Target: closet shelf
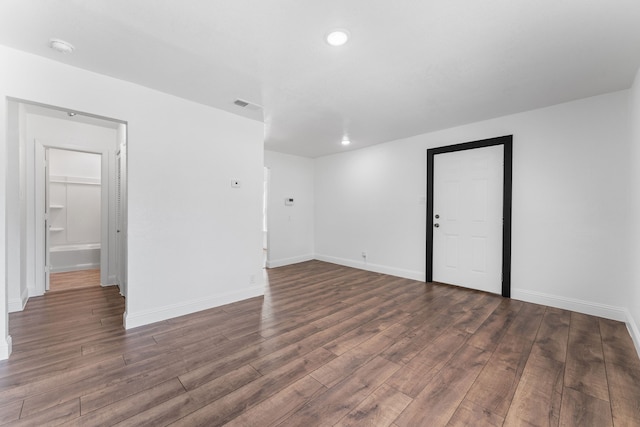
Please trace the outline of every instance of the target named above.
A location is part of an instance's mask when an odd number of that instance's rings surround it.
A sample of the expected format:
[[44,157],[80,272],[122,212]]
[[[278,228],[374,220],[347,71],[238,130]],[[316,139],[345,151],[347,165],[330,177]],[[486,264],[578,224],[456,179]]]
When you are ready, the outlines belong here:
[[50,205],[49,208],[52,209],[63,209],[64,207],[64,205]]
[[66,230],[64,228],[56,227],[52,227],[48,229],[50,230],[48,231],[54,232],[58,232]]

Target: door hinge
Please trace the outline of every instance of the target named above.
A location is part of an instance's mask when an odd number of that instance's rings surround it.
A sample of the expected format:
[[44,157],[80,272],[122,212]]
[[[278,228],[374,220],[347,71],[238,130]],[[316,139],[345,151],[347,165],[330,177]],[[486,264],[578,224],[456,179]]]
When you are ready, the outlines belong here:
[[44,213],[44,219],[45,221],[49,220],[49,215],[48,213]]
[[45,273],[49,273],[50,269],[50,266],[46,265],[44,268]]

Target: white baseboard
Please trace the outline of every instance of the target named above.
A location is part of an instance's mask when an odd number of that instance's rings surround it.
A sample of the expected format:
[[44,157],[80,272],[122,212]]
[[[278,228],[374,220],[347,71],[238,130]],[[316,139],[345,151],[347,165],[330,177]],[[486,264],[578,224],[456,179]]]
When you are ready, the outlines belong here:
[[309,255],[305,255],[288,258],[284,259],[274,260],[267,261],[266,264],[267,268],[274,268],[294,264],[309,261],[314,259],[314,255],[310,254]]
[[636,323],[634,318],[627,309],[627,319],[626,323],[627,327],[635,346],[637,353],[640,358],[640,329]]
[[10,313],[23,311],[29,298],[29,292],[27,287],[22,292],[20,297],[11,299],[8,300],[8,312]]
[[348,259],[329,256],[326,255],[316,254],[315,259],[322,261],[345,266],[373,272],[385,274],[420,281],[425,281],[425,273],[420,271],[416,271],[401,269],[393,267]]
[[0,339],[0,360],[4,360],[8,359],[12,351],[12,339],[10,335],[7,335],[5,339]]
[[200,311],[243,300],[264,295],[264,286],[260,285],[237,292],[232,292],[222,295],[218,295],[211,297],[174,304],[150,310],[133,313],[125,312],[124,317],[124,325],[125,329],[129,329],[141,326]]
[[618,321],[628,322],[628,311],[624,308],[570,298],[521,289],[516,289],[512,288],[511,297],[517,300],[559,308]]
[[109,283],[105,284],[101,283],[101,287],[106,287],[117,286],[117,283],[113,282],[114,283]]
[[100,263],[87,263],[83,264],[78,264],[59,266],[58,267],[52,266],[50,271],[52,272],[50,273],[69,272],[86,270],[95,269],[100,269]]

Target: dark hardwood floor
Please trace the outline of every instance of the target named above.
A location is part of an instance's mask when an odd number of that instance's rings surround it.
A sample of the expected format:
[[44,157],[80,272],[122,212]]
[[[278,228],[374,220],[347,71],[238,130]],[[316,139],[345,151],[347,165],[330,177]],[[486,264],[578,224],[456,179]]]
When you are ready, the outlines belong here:
[[90,287],[101,287],[100,276],[100,269],[92,269],[90,270],[83,270],[67,272],[53,273],[50,274],[50,286],[49,291],[52,292],[75,289]]
[[314,261],[270,270],[265,298],[256,298],[126,331],[120,326],[125,305],[116,288],[90,288],[56,292],[30,300],[24,312],[10,314],[10,330],[15,350],[9,361],[0,362],[0,424],[44,426],[49,425],[98,426],[114,425],[247,426],[501,426],[533,425],[592,426],[640,426],[640,361],[623,323],[438,284],[428,284]]

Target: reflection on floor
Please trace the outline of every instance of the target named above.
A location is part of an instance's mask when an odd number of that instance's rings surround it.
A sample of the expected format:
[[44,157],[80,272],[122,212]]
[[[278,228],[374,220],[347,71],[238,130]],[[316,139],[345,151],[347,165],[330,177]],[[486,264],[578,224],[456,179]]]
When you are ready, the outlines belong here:
[[100,286],[100,269],[93,269],[91,270],[85,270],[69,272],[55,273],[50,273],[50,292],[98,286]]

